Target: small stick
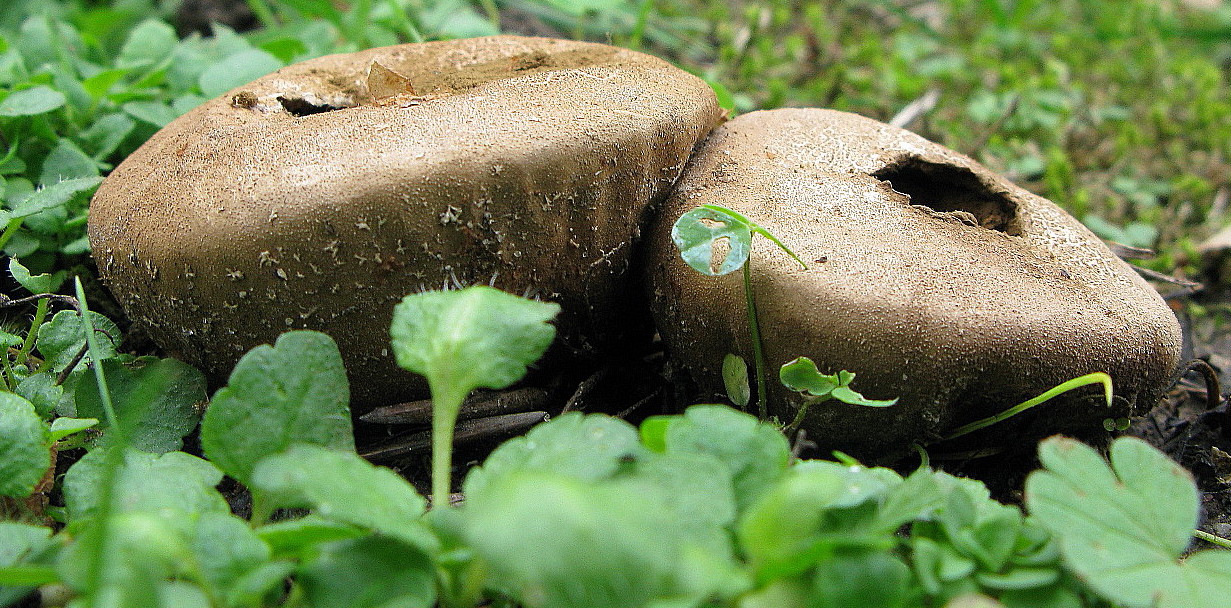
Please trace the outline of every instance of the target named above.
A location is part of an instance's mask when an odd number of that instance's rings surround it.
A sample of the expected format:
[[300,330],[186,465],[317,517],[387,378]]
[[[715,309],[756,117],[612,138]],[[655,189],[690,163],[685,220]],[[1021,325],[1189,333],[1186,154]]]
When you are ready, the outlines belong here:
[[580,402],[582,398],[593,392],[595,386],[603,380],[609,375],[609,369],[605,367],[597,371],[580,383],[575,391],[562,408],[561,414],[571,411]]
[[80,308],[78,301],[75,297],[51,293],[42,293],[15,299],[0,293],[0,308],[7,308],[27,304],[41,299],[45,299],[66,304],[79,312]]
[[[518,434],[549,418],[546,412],[538,411],[467,420],[459,422],[454,431],[454,445],[463,444],[492,437]],[[359,455],[370,460],[381,460],[403,455],[431,450],[431,431],[415,433],[395,442],[366,451]]]
[[[477,392],[464,401],[459,417],[463,419],[481,418],[499,415],[532,411],[545,409],[548,404],[548,392],[542,388],[527,387],[509,391],[487,392]],[[431,400],[421,400],[379,407],[359,417],[364,422],[378,424],[397,424],[420,425],[430,424],[433,409]]]
[[922,96],[911,102],[904,107],[896,114],[892,118],[889,122],[890,125],[901,128],[905,128],[927,113],[934,109],[940,98],[941,93],[939,89],[935,88],[931,88],[925,92]]

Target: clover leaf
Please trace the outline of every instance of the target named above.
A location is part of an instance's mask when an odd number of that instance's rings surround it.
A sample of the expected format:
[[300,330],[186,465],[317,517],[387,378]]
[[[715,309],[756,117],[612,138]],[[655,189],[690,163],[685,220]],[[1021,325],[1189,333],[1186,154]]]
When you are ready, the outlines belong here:
[[1026,503],[1035,519],[1058,537],[1065,565],[1103,597],[1127,607],[1189,608],[1231,606],[1231,552],[1203,551],[1181,560],[1180,555],[1188,547],[1198,515],[1199,497],[1191,476],[1184,469],[1141,440],[1128,437],[1117,439],[1110,448],[1110,465],[1093,449],[1072,439],[1057,437],[1040,443],[1039,458],[1045,469],[1032,473],[1026,483]]

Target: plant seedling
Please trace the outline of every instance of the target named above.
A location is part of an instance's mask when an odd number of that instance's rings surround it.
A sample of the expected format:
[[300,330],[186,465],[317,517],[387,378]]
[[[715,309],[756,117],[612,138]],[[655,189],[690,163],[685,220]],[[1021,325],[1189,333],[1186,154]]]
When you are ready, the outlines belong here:
[[526,300],[486,286],[475,286],[455,291],[431,291],[407,296],[395,308],[391,330],[393,350],[399,366],[426,377],[432,396],[434,409],[432,427],[433,456],[432,463],[432,500],[435,507],[449,504],[453,428],[465,397],[477,388],[503,389],[523,378],[529,365],[542,356],[555,337],[555,327],[547,323],[561,311],[558,304]]
[[843,370],[830,375],[820,373],[815,363],[809,357],[798,357],[780,367],[779,377],[784,386],[805,396],[806,400],[801,404],[795,417],[785,430],[788,434],[801,424],[808,408],[812,405],[835,399],[848,404],[872,407],[887,407],[897,403],[897,398],[886,400],[868,399],[849,387],[855,377],[855,373]]
[[767,418],[767,389],[765,381],[765,362],[754,296],[751,286],[750,256],[752,234],[760,234],[777,245],[806,270],[807,266],[795,253],[770,232],[742,214],[722,206],[706,204],[681,215],[672,228],[672,240],[678,249],[683,260],[691,267],[706,276],[721,276],[743,268],[743,281],[749,329],[753,348],[757,387],[758,409],[761,420]]

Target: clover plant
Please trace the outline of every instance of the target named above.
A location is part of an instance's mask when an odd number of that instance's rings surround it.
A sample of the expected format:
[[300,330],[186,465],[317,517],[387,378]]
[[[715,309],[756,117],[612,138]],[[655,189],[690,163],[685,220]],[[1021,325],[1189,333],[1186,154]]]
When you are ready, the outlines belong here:
[[750,262],[752,235],[758,234],[768,239],[780,247],[806,270],[806,264],[773,234],[742,214],[718,205],[706,204],[682,215],[672,226],[671,237],[683,260],[691,267],[706,276],[721,276],[743,268],[743,282],[748,323],[753,349],[758,399],[758,409],[761,419],[768,418],[767,403],[766,368],[754,295],[752,290]]
[[[1182,559],[1197,521],[1197,490],[1187,473],[1139,440],[1116,440],[1109,465],[1091,449],[1069,439],[1052,439],[1039,448],[1044,468],[1026,482],[1029,512],[991,500],[984,485],[923,467],[908,475],[847,461],[795,460],[780,430],[727,406],[697,405],[678,415],[649,417],[638,427],[603,414],[568,413],[500,446],[464,479],[465,504],[427,512],[427,501],[394,471],[370,464],[355,454],[346,402],[346,379],[336,346],[326,335],[298,330],[247,354],[212,403],[201,430],[204,459],[179,450],[184,424],[150,425],[153,411],[175,422],[199,396],[179,363],[106,356],[81,293],[81,338],[104,356],[90,356],[93,388],[77,385],[74,407],[100,414],[102,430],[59,482],[64,507],[55,514],[67,526],[0,521],[0,603],[13,603],[37,588],[67,596],[78,606],[125,605],[227,608],[278,606],[473,606],[491,603],[530,607],[940,607],[977,601],[1007,608],[1123,605],[1180,608],[1229,605],[1219,588],[1231,579],[1231,552],[1206,550]],[[532,356],[550,342],[554,307],[481,288],[410,295],[392,329],[410,367],[425,370],[446,407],[471,384],[506,385],[520,378]],[[7,495],[31,496],[30,484],[44,479],[57,435],[30,403],[11,393],[0,393],[0,455]],[[841,397],[850,375],[826,376],[800,360],[785,368],[786,379],[817,397]],[[244,483],[254,500],[250,517],[233,510],[217,488],[224,474]],[[68,419],[69,432],[90,422]],[[457,340],[478,332],[491,339]]]

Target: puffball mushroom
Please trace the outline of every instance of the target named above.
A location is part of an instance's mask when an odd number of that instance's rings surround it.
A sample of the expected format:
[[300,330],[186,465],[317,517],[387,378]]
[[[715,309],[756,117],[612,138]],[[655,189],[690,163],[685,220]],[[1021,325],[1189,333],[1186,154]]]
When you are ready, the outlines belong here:
[[388,349],[392,306],[405,294],[426,288],[480,283],[561,303],[564,311],[557,323],[564,342],[576,350],[601,350],[624,339],[641,307],[626,302],[642,298],[628,266],[649,206],[665,197],[696,145],[722,118],[713,93],[703,81],[654,57],[605,45],[511,36],[402,45],[312,59],[277,71],[207,102],[168,125],[115,169],[98,190],[90,206],[89,235],[102,277],[131,318],[144,324],[160,345],[221,381],[241,354],[289,329],[311,328],[334,337],[346,361],[356,409],[421,396],[423,385],[395,367]]
[[804,425],[810,439],[864,456],[884,455],[918,440],[935,440],[952,427],[989,416],[1081,374],[1103,370],[1113,377],[1119,409],[1109,410],[1100,398],[1067,396],[1041,406],[1033,419],[1054,430],[1094,425],[1133,406],[1150,407],[1168,384],[1180,354],[1181,334],[1176,318],[1155,291],[1076,220],[1050,202],[1008,183],[971,159],[901,129],[847,113],[812,108],[746,113],[717,129],[695,155],[647,237],[647,276],[657,326],[674,356],[717,393],[724,354],[734,352],[752,361],[740,272],[718,278],[701,275],[682,261],[669,235],[676,219],[701,204],[716,204],[744,214],[773,233],[807,263],[807,271],[768,240],[754,237],[750,272],[770,376],[770,412],[785,422],[793,419],[800,398],[777,383],[777,368],[800,355],[812,358],[824,374],[844,369],[857,373],[852,388],[873,399],[901,398],[895,407],[867,408],[830,401],[810,408]]

